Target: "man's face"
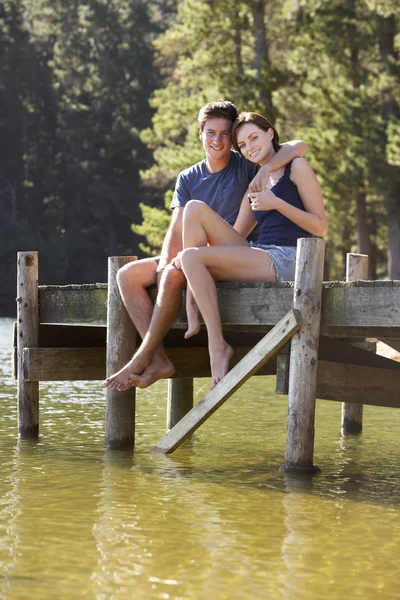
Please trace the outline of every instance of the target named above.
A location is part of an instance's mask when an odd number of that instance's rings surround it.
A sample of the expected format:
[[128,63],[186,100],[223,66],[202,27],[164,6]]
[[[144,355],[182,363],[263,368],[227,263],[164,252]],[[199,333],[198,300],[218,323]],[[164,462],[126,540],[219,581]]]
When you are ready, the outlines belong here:
[[207,119],[203,131],[200,132],[199,137],[202,142],[205,153],[210,160],[217,160],[219,161],[228,158],[230,155],[231,143],[231,135],[232,123],[230,119],[217,117],[213,118]]

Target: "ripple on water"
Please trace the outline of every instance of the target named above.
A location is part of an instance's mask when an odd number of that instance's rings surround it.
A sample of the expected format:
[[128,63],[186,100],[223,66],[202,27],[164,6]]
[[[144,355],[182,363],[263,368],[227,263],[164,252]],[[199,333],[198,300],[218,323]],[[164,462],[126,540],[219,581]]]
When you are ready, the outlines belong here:
[[[166,414],[166,385],[162,382],[137,394],[136,452],[109,452],[104,449],[105,391],[100,382],[41,383],[39,443],[17,440],[16,386],[10,374],[9,346],[2,343],[11,336],[11,320],[0,320],[0,429],[0,598],[40,600],[50,598],[176,599],[195,600],[202,598],[244,600],[260,598],[298,600],[357,598],[368,600],[397,598],[400,581],[398,562],[400,531],[398,459],[399,411],[366,407],[362,437],[340,437],[340,404],[324,402],[317,403],[315,459],[322,473],[315,477],[300,477],[277,472],[284,458],[287,406],[286,397],[273,395],[274,380],[254,377],[175,453],[168,456],[148,455],[148,451],[164,433]],[[196,401],[206,393],[210,382],[200,379],[195,385]]]

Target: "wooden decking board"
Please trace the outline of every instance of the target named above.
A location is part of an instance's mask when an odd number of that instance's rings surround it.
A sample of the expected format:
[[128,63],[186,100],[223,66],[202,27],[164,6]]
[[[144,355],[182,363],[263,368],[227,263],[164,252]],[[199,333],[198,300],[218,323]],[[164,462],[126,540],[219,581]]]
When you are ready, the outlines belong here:
[[[361,282],[325,282],[323,287],[322,302],[321,332],[332,337],[354,336],[359,337],[383,337],[400,340],[400,281]],[[218,284],[218,293],[222,322],[226,328],[258,329],[262,331],[267,327],[273,326],[291,309],[293,297],[293,284],[271,284],[259,283],[247,284],[231,282]],[[41,323],[65,324],[69,323],[105,326],[106,322],[107,288],[105,284],[81,286],[40,286],[39,291],[39,311]],[[183,307],[173,328],[183,328],[187,325],[185,312]],[[152,290],[153,297],[157,290]]]

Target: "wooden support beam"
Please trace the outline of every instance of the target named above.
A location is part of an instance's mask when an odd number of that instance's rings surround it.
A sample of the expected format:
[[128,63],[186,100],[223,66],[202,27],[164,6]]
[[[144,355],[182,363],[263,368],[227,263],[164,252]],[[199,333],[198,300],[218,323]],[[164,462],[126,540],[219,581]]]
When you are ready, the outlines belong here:
[[[106,377],[105,356],[105,328],[87,327],[79,327],[41,325],[38,330],[41,347],[43,342],[46,347],[24,348],[23,369],[25,381],[62,381],[85,380],[102,380]],[[193,346],[183,341],[183,336],[176,337],[178,330],[171,330],[166,339],[166,349],[169,357],[176,367],[174,378],[207,377],[211,375],[207,346]],[[396,370],[400,370],[400,363],[360,349],[336,339],[320,336],[319,349],[319,360]],[[262,334],[227,332],[226,339],[234,349],[231,366],[235,366],[261,338]],[[257,371],[254,375],[274,375],[277,371],[277,364],[280,354],[287,344],[278,353]],[[81,347],[55,347],[58,341],[63,344],[79,342]],[[17,349],[15,345],[14,350],[14,377],[17,378]],[[240,339],[251,345],[235,346]],[[278,388],[275,393],[288,393]],[[17,336],[15,332],[14,344],[17,344]],[[85,339],[89,347],[84,347]],[[178,342],[185,345],[177,346]]]
[[[136,332],[122,301],[119,291],[116,278],[118,270],[127,263],[137,259],[134,257],[110,257],[108,263],[108,291],[106,371],[107,377],[109,377],[125,365],[133,355],[136,347]],[[135,425],[135,388],[131,388],[125,391],[118,391],[106,388],[106,433],[105,438],[106,446],[111,449],[128,449],[134,447]]]
[[[23,370],[25,381],[62,381],[85,380],[104,380],[106,376],[106,348],[24,348]],[[168,355],[177,369],[173,380],[181,378],[186,379],[192,377],[211,377],[208,349],[204,347],[173,347],[167,349]],[[254,346],[241,346],[234,349],[234,354],[230,364],[234,367]],[[256,375],[276,375],[276,361],[274,357],[260,368]]]
[[[317,398],[350,403],[363,404],[386,407],[400,408],[400,370],[367,367],[356,365],[350,365],[325,361],[319,361],[318,367],[317,390]],[[388,363],[393,362],[388,359]]]
[[171,429],[157,445],[152,448],[151,453],[171,453],[204,422],[261,366],[268,361],[271,356],[298,330],[301,324],[301,313],[296,310],[291,310],[232,370],[188,413]]
[[291,343],[289,378],[288,413],[285,463],[281,470],[288,471],[316,472],[317,468],[313,464],[314,438],[314,427],[318,358],[318,348],[320,328],[322,282],[325,245],[323,239],[313,238],[300,238],[297,244],[297,254],[294,295],[293,300],[294,308],[300,309],[303,319],[303,323],[298,333],[293,336]]
[[400,340],[398,340],[387,338],[380,338],[380,342],[381,341],[398,352],[400,352]]
[[92,348],[28,348],[24,349],[23,366],[24,379],[27,381],[56,381],[95,380],[104,380],[106,375],[106,348]]
[[[362,428],[363,408],[362,404],[344,403],[342,404],[341,423],[341,429],[343,434],[358,434],[362,432]],[[368,280],[368,255],[347,253],[346,266],[346,281]]]
[[[373,367],[353,363],[349,364],[320,359],[318,364],[317,385],[317,397],[321,399],[391,407],[400,407],[400,363],[371,354],[372,358],[381,359],[378,366]],[[102,380],[105,376],[105,349],[97,348],[26,348],[24,352],[23,370],[25,374],[25,380],[38,381],[96,380]],[[170,355],[182,375],[193,375],[192,361],[188,367],[185,360],[189,354],[187,348],[173,348]],[[206,348],[190,348],[190,355],[199,361],[197,373],[201,376],[210,376],[208,352]],[[275,373],[274,356],[253,375],[266,375]],[[252,347],[241,348],[234,356],[236,364]]]
[[39,342],[38,329],[39,325],[38,312],[38,252],[19,252],[17,262],[17,324],[18,382],[18,429],[20,437],[37,439],[39,434],[39,393],[38,382],[24,380],[23,371],[24,348],[37,346]]

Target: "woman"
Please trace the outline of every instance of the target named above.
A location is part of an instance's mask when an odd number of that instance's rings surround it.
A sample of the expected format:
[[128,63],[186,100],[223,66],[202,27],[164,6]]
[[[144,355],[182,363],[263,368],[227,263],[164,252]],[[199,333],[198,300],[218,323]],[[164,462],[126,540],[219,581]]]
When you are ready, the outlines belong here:
[[[324,235],[328,229],[320,186],[313,170],[304,158],[296,158],[286,167],[271,173],[267,189],[257,193],[249,193],[248,201],[243,201],[237,222],[250,232],[258,222],[260,226],[257,241],[250,243],[203,202],[192,200],[186,205],[183,220],[183,250],[174,261],[175,266],[182,269],[188,281],[189,297],[188,308],[189,336],[199,329],[197,312],[190,300],[190,292],[193,296],[207,326],[213,388],[226,374],[234,350],[224,341],[218,305],[215,281],[241,281],[245,282],[294,280],[297,238]],[[279,150],[279,136],[272,124],[260,114],[247,112],[240,114],[232,129],[233,145],[245,158],[260,165],[264,164]]]

